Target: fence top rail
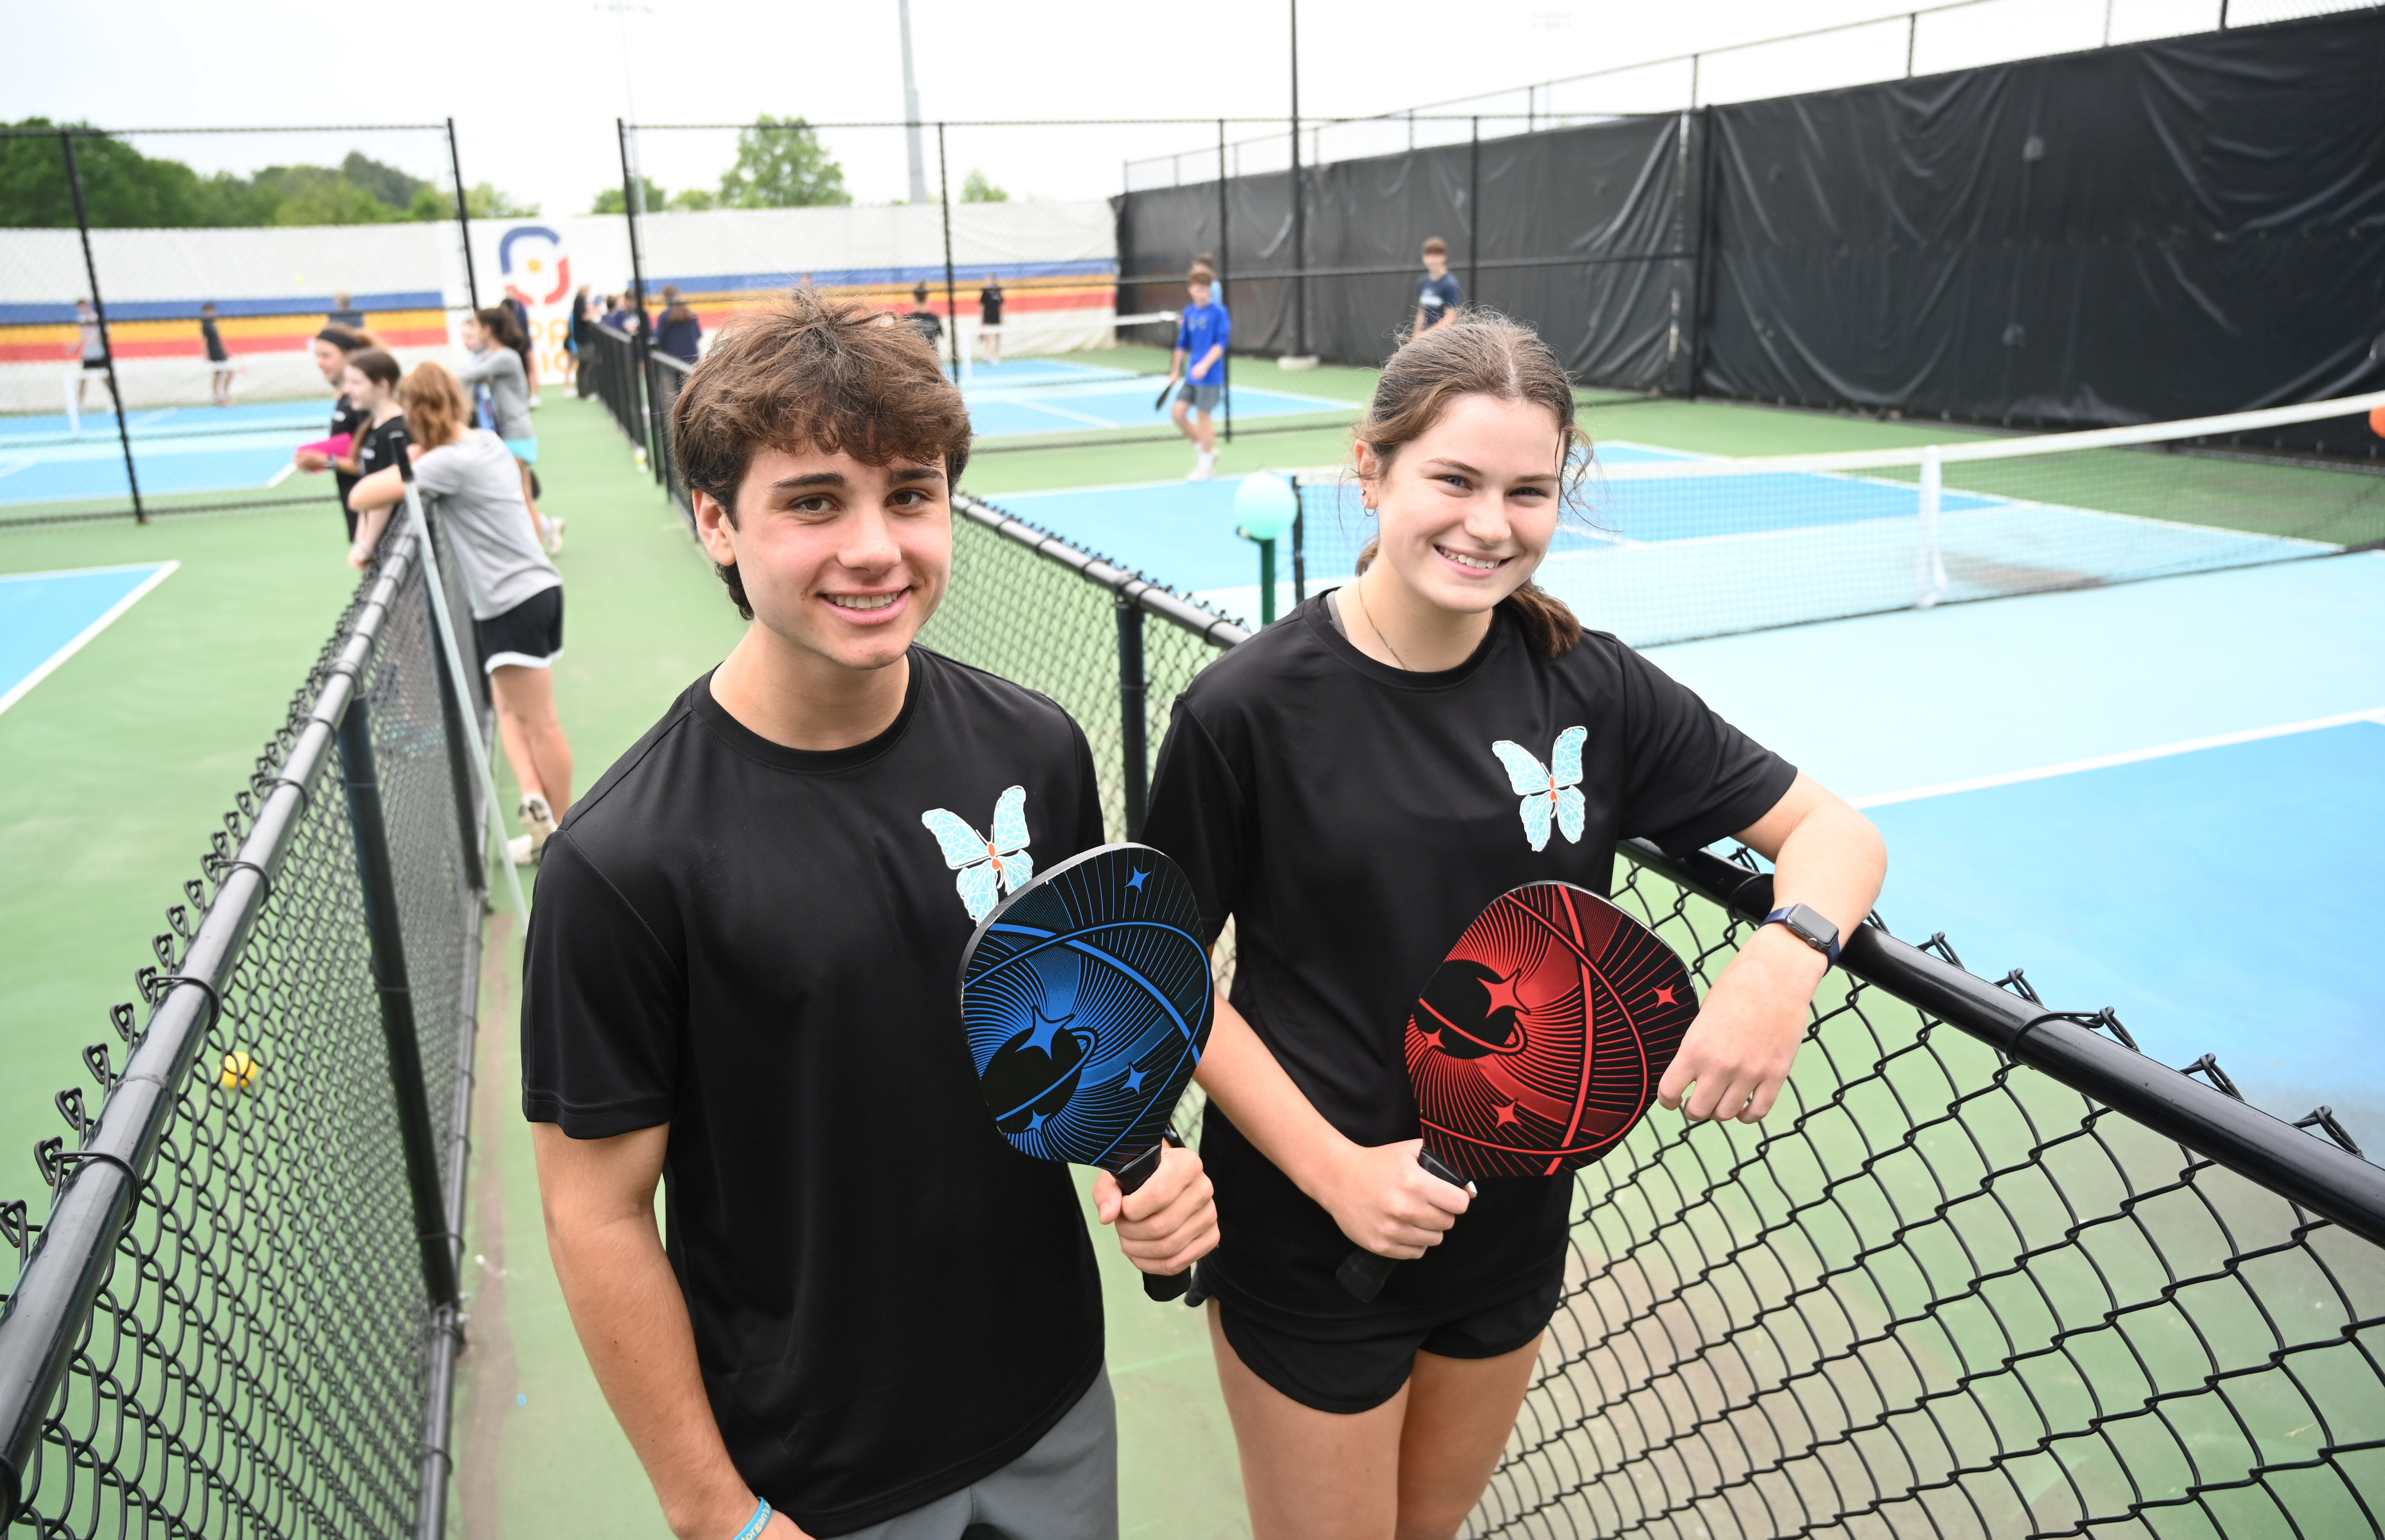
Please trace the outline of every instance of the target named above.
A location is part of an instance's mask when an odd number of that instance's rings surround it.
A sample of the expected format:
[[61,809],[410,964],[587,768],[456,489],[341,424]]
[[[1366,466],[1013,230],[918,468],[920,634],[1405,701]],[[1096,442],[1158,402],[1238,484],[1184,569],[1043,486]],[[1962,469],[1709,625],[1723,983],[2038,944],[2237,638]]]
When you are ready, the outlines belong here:
[[1116,593],[1121,602],[1130,603],[1224,650],[1248,640],[1252,633],[1237,623],[1140,575],[1070,544],[1056,535],[1012,515],[978,498],[963,493],[954,497],[955,507],[962,515]]
[[[1970,973],[1947,957],[1897,939],[1875,922],[1859,926],[1844,946],[1840,963],[1848,973],[2375,1245],[2385,1246],[2385,1170],[2328,1138],[2269,1115],[2217,1087],[2142,1054],[2109,1012],[2058,1012]],[[1720,905],[1742,922],[1760,922],[1772,905],[1772,876],[1701,851],[1674,856],[1642,839],[1620,843],[1621,855]]]
[[384,625],[418,558],[414,533],[393,530],[360,602],[344,621],[338,652],[322,662],[312,694],[293,708],[278,738],[279,758],[262,763],[252,778],[247,830],[231,859],[210,864],[217,888],[173,966],[145,985],[150,1014],[131,1040],[130,1058],[76,1149],[59,1152],[52,1209],[0,1321],[0,1522],[14,1519],[21,1508],[49,1408],[111,1271],[119,1239],[157,1153],[281,868],[331,765],[337,729],[359,693]]
[[[1052,118],[1043,119],[894,119],[798,121],[764,124],[747,122],[627,123],[631,131],[726,130],[779,131],[837,130],[1058,128],[1067,127],[1280,125],[1288,130],[1293,120],[1286,115],[1257,117]],[[1303,117],[1297,120],[1302,130],[1391,121],[1404,122],[1552,121],[1555,115],[1550,112],[1510,112],[1433,115],[1402,113],[1356,117]],[[1652,112],[1606,111],[1565,115],[1583,118],[1678,118],[1679,109]],[[1135,164],[1216,154],[1217,145],[1207,145],[1137,158]]]
[[17,126],[0,127],[0,138],[56,138],[61,132],[81,137],[106,137],[179,134],[428,131],[445,133],[449,126],[445,122],[406,123],[302,125],[244,125],[107,128],[85,124],[61,124],[42,128]]

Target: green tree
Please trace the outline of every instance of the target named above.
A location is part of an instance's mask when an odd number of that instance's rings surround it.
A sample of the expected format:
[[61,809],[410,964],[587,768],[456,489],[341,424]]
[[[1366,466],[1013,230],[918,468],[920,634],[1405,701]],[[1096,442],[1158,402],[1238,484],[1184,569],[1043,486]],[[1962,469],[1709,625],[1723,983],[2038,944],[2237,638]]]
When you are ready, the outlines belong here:
[[1010,202],[1010,195],[1006,191],[992,182],[980,169],[973,168],[966,176],[961,201],[971,204]]
[[670,212],[697,212],[709,210],[718,206],[718,195],[710,190],[702,188],[688,188],[671,195],[666,206]]
[[[468,193],[468,211],[471,218],[505,218],[534,217],[540,213],[540,205],[521,202],[489,182],[474,183]],[[416,192],[407,210],[407,217],[421,221],[446,220],[454,218],[454,197],[443,189],[427,185]]]
[[[594,215],[622,215],[627,211],[624,189],[615,186],[600,190],[594,198],[589,212]],[[662,212],[668,205],[669,199],[662,185],[650,179],[641,176],[643,209],[647,212]]]
[[[181,162],[151,159],[128,143],[108,136],[80,131],[76,136],[75,155],[90,222],[99,228],[159,228],[217,222],[200,217],[200,177]],[[56,136],[0,139],[0,226],[21,228],[72,228],[76,222],[61,144]],[[11,127],[40,130],[60,127],[45,118],[30,117]]]
[[779,118],[763,113],[753,126],[740,131],[736,163],[720,180],[719,203],[724,207],[753,209],[849,205],[852,201],[840,163],[831,158],[813,130],[801,118]]
[[345,180],[368,192],[381,203],[394,209],[408,210],[419,192],[432,188],[432,183],[412,176],[400,168],[377,161],[353,149],[342,161],[338,171]]

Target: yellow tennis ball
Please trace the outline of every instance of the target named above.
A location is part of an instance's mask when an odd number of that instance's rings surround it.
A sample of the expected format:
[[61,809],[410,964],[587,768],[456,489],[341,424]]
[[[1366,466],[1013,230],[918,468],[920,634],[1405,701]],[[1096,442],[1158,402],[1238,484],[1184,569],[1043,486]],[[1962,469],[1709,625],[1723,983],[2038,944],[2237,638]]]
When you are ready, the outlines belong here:
[[246,1050],[235,1050],[224,1056],[221,1068],[220,1082],[224,1089],[243,1092],[253,1090],[261,1071],[261,1067]]

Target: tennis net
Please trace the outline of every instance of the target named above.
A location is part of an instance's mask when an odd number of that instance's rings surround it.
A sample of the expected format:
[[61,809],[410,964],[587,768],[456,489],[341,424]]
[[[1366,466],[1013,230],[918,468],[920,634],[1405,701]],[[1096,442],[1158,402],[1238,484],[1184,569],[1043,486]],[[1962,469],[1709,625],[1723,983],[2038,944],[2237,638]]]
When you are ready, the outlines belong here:
[[[2366,412],[2385,402],[2380,392],[2329,402],[2156,425],[1810,455],[1718,459],[1614,440],[1600,446],[1579,509],[1568,514],[1536,578],[1594,627],[1641,646],[1961,601],[2075,589],[2343,553],[2385,541],[2385,466],[2263,455],[2238,446],[2271,428]],[[1347,579],[1372,529],[1346,468],[1298,473],[1302,515],[1293,539],[1295,598]]]

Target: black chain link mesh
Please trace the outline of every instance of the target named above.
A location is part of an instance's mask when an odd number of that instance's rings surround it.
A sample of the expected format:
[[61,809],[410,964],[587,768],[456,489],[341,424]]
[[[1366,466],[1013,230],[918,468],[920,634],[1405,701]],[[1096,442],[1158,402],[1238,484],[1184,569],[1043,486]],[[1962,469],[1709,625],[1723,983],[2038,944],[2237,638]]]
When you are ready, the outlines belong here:
[[[2385,1484],[2385,1275],[2375,1248],[1873,986],[1834,970],[1817,997],[1814,1027],[1782,1100],[1764,1124],[1689,1124],[1660,1111],[1582,1177],[1567,1287],[1517,1426],[1468,1534],[1748,1540],[1760,1536],[2328,1536],[2377,1534]],[[944,652],[1049,693],[1084,724],[1101,765],[1109,823],[1118,829],[1118,650],[1112,593],[1018,539],[958,520],[954,589],[923,636]],[[1745,925],[1655,869],[1624,862],[1617,901],[1652,924],[1709,985],[1746,937]],[[1152,745],[1177,694],[1217,650],[1155,615],[1145,627]],[[1179,1111],[1178,1128],[1195,1138],[1204,1103],[1196,1087]],[[1218,948],[1220,987],[1231,983],[1231,928]]]
[[[391,1536],[414,1529],[423,1430],[428,1309],[358,876],[356,835],[336,752],[314,785],[187,1079],[174,1091],[145,1180],[21,1483],[26,1505],[15,1523],[43,1536],[142,1534]],[[398,585],[364,678],[431,1120],[445,1158],[457,1071],[470,1041],[479,901],[461,844],[423,568],[413,563]],[[361,615],[369,576],[258,761],[137,980],[149,1005],[161,1002],[206,910],[220,894]],[[136,1005],[111,1012],[120,1045],[93,1044],[84,1061],[106,1095],[121,1071],[116,1056],[139,1044]],[[58,1098],[80,1145],[96,1124],[78,1087]],[[13,1238],[40,1235],[17,1203],[5,1215]],[[58,1141],[39,1151],[45,1179],[59,1181]],[[71,1260],[36,1254],[35,1268]]]

